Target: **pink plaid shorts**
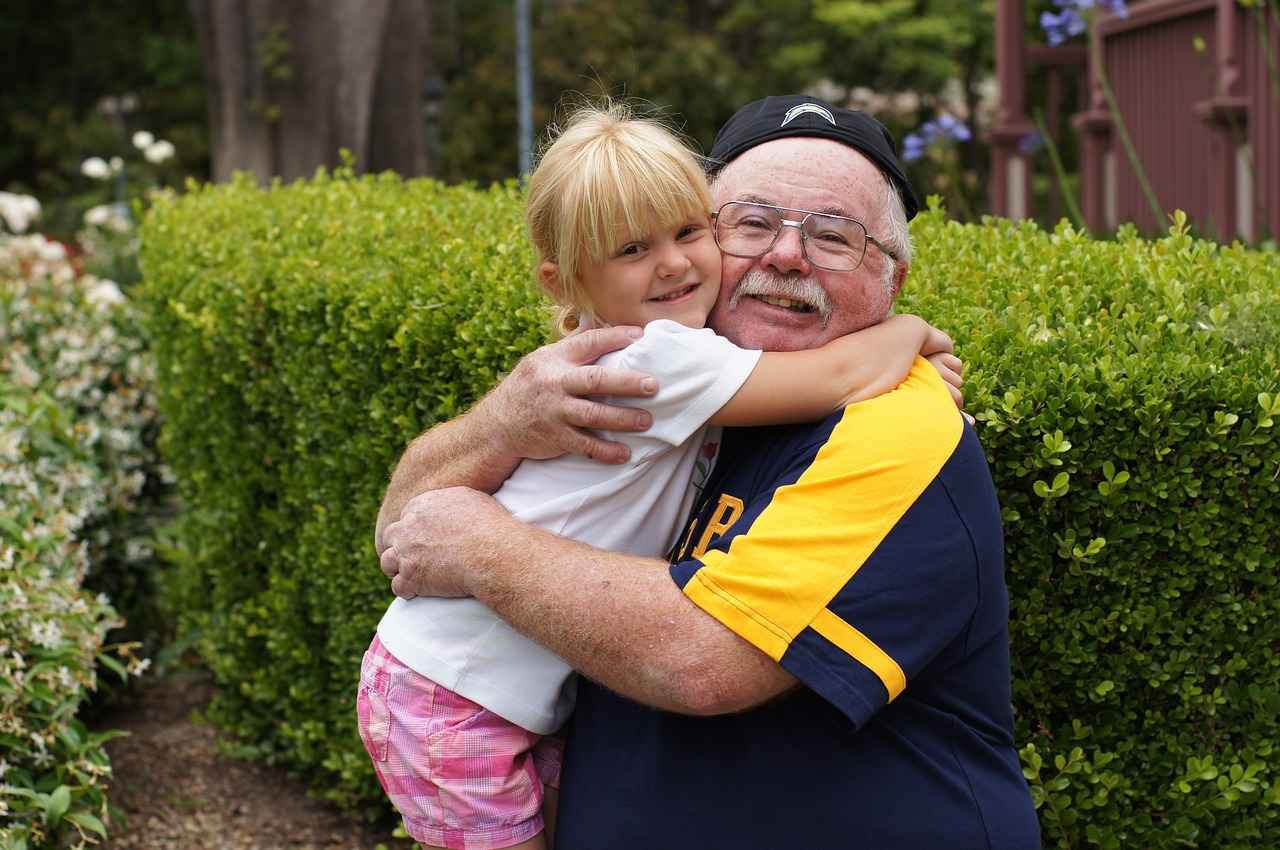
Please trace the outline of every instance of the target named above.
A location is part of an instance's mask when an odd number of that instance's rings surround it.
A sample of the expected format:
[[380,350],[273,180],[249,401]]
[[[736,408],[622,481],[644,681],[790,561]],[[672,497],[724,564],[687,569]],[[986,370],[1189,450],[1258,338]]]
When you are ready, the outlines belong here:
[[375,637],[363,660],[357,703],[358,728],[365,747],[373,761],[380,783],[402,816],[407,833],[420,843],[459,850],[492,850],[509,847],[531,838],[543,830],[542,805],[545,787],[558,788],[563,738],[535,734],[442,687],[399,662]]

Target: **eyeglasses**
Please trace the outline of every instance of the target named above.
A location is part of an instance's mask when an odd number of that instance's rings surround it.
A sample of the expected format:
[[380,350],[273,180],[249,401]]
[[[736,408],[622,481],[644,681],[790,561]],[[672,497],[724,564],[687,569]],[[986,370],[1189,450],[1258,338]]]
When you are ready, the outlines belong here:
[[[763,204],[733,201],[725,203],[713,215],[715,222],[714,237],[722,253],[741,258],[756,258],[768,252],[775,244],[784,226],[791,226],[800,230],[803,254],[812,265],[826,270],[846,272],[856,270],[864,259],[867,243],[871,243],[888,256],[896,260],[897,256],[880,241],[870,236],[862,222],[847,217]],[[801,220],[791,220],[783,217],[784,213],[803,213]]]

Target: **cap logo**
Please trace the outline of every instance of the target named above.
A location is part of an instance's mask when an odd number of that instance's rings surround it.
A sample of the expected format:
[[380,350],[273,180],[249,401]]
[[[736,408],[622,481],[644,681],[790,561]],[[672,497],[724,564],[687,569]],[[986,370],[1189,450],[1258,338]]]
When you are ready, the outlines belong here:
[[837,124],[831,112],[822,106],[814,103],[804,103],[789,109],[785,115],[784,119],[779,126],[785,126],[795,118],[805,113],[813,113],[819,115],[824,118],[833,125]]

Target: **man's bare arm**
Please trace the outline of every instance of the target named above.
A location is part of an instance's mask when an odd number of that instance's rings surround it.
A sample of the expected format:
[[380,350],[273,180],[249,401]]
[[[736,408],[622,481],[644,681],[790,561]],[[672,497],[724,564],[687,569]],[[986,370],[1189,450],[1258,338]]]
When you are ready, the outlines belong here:
[[496,491],[522,458],[547,458],[569,453],[585,455],[605,463],[622,463],[629,457],[625,445],[603,439],[587,430],[641,431],[650,426],[649,413],[633,408],[611,406],[590,400],[587,396],[608,395],[634,397],[653,395],[657,387],[651,376],[631,371],[606,369],[592,364],[604,354],[630,344],[642,333],[639,328],[617,327],[584,332],[543,347],[521,359],[512,373],[465,415],[433,428],[413,441],[398,462],[380,508],[375,531],[375,546],[380,556],[384,550],[383,533],[386,526],[397,519],[407,502],[420,493],[451,486],[466,486],[488,493]]
[[383,568],[392,560],[393,590],[399,595],[472,595],[484,602],[518,630],[560,655],[576,670],[624,696],[660,709],[705,716],[742,710],[771,699],[794,685],[795,680],[772,660],[688,600],[672,580],[663,561],[607,552],[518,522],[490,498],[470,490],[455,488],[427,494],[408,505],[401,522],[388,528],[389,549]]

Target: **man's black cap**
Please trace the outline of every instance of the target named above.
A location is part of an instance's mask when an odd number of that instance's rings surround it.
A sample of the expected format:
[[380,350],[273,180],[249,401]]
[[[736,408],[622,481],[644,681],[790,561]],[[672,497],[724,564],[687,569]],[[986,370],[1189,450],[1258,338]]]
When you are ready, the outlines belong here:
[[918,213],[919,202],[895,154],[896,144],[887,129],[876,120],[863,112],[836,107],[816,98],[802,95],[769,96],[751,103],[738,110],[717,132],[709,158],[708,175],[712,176],[745,151],[766,142],[788,137],[814,137],[830,139],[854,148],[869,158],[900,190],[908,221]]

